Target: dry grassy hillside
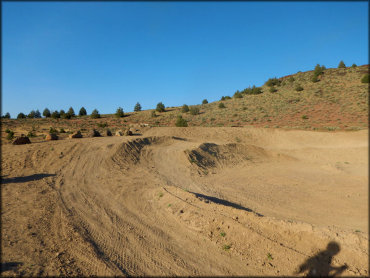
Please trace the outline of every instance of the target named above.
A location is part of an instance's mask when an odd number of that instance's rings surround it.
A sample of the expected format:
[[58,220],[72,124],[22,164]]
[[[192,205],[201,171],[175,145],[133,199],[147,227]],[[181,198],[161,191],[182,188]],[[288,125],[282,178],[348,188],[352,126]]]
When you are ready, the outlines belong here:
[[[69,120],[65,119],[27,119],[15,120],[2,119],[2,138],[6,137],[5,129],[9,129],[15,132],[15,137],[21,133],[27,134],[31,131],[40,139],[49,132],[50,127],[54,127],[59,131],[61,127],[68,132],[81,130],[83,134],[94,128],[103,133],[107,128],[113,131],[131,126],[135,124],[145,123],[151,126],[175,126],[177,116],[181,115],[187,122],[189,126],[249,126],[315,130],[358,130],[368,128],[368,107],[369,103],[368,84],[361,83],[361,78],[370,71],[367,65],[351,68],[326,69],[317,82],[312,82],[313,71],[303,72],[279,78],[282,83],[274,88],[278,90],[272,93],[267,85],[262,86],[262,94],[256,95],[242,95],[242,98],[233,98],[197,106],[200,114],[181,113],[181,107],[166,108],[166,112],[152,114],[154,110],[147,110],[139,112],[126,113],[124,118],[116,118],[114,114],[104,115],[99,119],[92,119],[88,116],[78,117]],[[303,91],[295,91],[298,85],[303,87]],[[225,104],[225,108],[218,108],[221,102]]]

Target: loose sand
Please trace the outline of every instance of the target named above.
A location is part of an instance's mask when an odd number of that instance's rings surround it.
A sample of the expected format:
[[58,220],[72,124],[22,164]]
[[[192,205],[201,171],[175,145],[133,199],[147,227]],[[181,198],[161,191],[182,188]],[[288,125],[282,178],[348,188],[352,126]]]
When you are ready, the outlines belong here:
[[[2,275],[239,275],[296,275],[301,265],[307,265],[299,275],[310,274],[331,274],[352,275],[368,275],[368,131],[330,133],[249,128],[149,128],[141,136],[70,139],[17,146],[2,145]],[[333,251],[333,245],[341,248]]]

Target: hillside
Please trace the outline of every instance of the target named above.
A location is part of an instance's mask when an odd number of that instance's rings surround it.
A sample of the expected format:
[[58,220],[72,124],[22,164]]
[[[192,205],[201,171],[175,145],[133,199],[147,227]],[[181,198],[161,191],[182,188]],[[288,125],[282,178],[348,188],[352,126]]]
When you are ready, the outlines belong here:
[[[242,98],[233,98],[197,106],[199,110],[199,115],[193,115],[181,112],[181,106],[177,107],[166,108],[166,112],[155,112],[156,116],[151,115],[155,109],[136,112],[126,113],[124,118],[116,118],[114,114],[104,115],[99,119],[92,119],[88,116],[78,117],[69,120],[63,119],[24,119],[18,120],[10,119],[2,119],[2,138],[6,137],[5,129],[9,128],[15,132],[15,137],[19,133],[26,134],[31,131],[37,136],[42,136],[48,132],[50,127],[62,128],[68,131],[81,130],[83,134],[93,128],[103,131],[108,128],[113,131],[135,125],[144,123],[150,126],[174,126],[179,114],[188,122],[188,126],[226,127],[231,126],[249,126],[277,128],[317,130],[359,130],[368,128],[368,107],[369,103],[368,84],[361,83],[361,78],[370,72],[368,65],[356,67],[326,69],[319,77],[319,81],[315,83],[311,81],[314,71],[302,72],[279,78],[281,85],[273,87],[278,90],[272,93],[267,85],[262,86],[262,94],[252,95],[241,94]],[[302,91],[295,90],[298,85],[303,87]],[[225,108],[218,108],[221,102],[225,104]]]

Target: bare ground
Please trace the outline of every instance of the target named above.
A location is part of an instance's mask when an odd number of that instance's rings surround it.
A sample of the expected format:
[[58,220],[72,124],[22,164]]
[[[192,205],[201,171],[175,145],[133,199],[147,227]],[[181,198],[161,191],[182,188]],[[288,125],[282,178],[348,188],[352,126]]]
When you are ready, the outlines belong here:
[[[2,275],[110,275],[296,275],[302,265],[300,276],[308,272],[319,274],[368,275],[368,131],[344,132],[333,133],[249,128],[150,128],[140,136],[89,138],[43,142],[20,146],[2,145]],[[339,247],[333,251],[332,245]]]

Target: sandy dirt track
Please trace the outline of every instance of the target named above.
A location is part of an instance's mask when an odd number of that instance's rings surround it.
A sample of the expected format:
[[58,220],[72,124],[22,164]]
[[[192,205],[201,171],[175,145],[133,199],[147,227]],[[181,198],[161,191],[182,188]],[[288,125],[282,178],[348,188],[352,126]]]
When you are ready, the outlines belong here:
[[[289,131],[253,128],[149,128],[141,136],[88,138],[44,142],[18,146],[3,145],[2,153],[2,275],[124,275],[297,275],[300,266],[306,262],[306,268],[299,275],[310,273],[324,274],[331,270],[330,274],[353,275],[368,275],[368,131],[330,133],[303,131]],[[332,241],[341,249],[334,251],[326,246]]]

